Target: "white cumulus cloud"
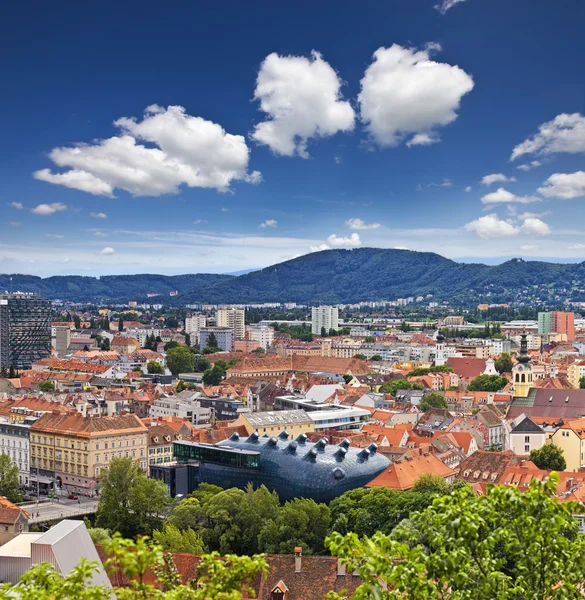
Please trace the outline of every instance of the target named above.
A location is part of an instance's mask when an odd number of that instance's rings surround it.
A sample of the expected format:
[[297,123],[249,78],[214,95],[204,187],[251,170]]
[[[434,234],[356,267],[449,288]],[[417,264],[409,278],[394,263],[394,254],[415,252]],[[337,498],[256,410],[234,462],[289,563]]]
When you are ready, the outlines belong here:
[[327,244],[331,247],[358,247],[362,244],[358,233],[352,233],[349,237],[338,236],[334,234],[330,235],[327,239]]
[[22,203],[18,202],[12,202],[11,201],[10,206],[18,210],[22,210],[24,209],[24,205]]
[[537,160],[533,160],[528,163],[522,164],[517,167],[517,169],[524,171],[529,171],[542,165],[542,162]]
[[480,238],[487,239],[498,237],[503,237],[515,235],[518,233],[518,228],[506,221],[502,220],[494,213],[479,218],[466,224],[465,229],[469,231],[475,231]]
[[115,253],[115,252],[114,248],[110,247],[104,247],[100,252],[101,255],[111,255]]
[[345,223],[350,229],[355,230],[364,230],[377,229],[381,227],[381,223],[371,223],[369,224],[358,218],[350,218]]
[[[120,135],[88,144],[78,144],[72,147],[54,148],[48,156],[58,167],[70,169],[62,173],[53,173],[47,168],[33,174],[38,179],[98,195],[112,197],[116,188],[124,190],[135,196],[155,196],[178,193],[180,186],[214,188],[220,191],[228,191],[232,181],[239,180],[258,183],[262,176],[256,171],[248,173],[249,149],[243,136],[229,134],[219,125],[201,118],[188,115],[182,106],[170,106],[166,108],[153,105],[146,108],[142,121],[124,116],[113,123],[121,130]],[[148,146],[138,142],[147,142]]]
[[523,234],[540,236],[544,235],[548,235],[552,232],[550,226],[538,218],[531,217],[525,219],[523,223],[519,228],[519,232]]
[[89,213],[92,218],[100,219],[104,219],[108,218],[108,215],[106,213],[100,212],[91,212]]
[[578,172],[568,174],[556,173],[550,176],[538,190],[539,193],[548,198],[569,199],[585,196],[585,171],[576,171]]
[[44,204],[40,204],[35,207],[30,211],[36,215],[47,216],[54,214],[56,212],[66,211],[67,207],[65,204],[57,202],[58,203]]
[[472,190],[472,186],[468,186],[463,190],[466,192],[471,192]]
[[95,231],[93,235],[97,237],[108,237],[108,234],[100,231]]
[[407,147],[418,145],[431,145],[440,142],[440,138],[437,134],[421,133],[416,134],[406,143]]
[[308,158],[307,143],[311,138],[326,137],[345,131],[350,131],[354,128],[355,113],[349,102],[344,100],[340,91],[342,82],[336,72],[321,56],[318,52],[313,51],[310,58],[295,56],[281,56],[276,53],[269,54],[263,62],[258,75],[254,98],[260,102],[260,109],[269,116],[266,120],[256,125],[251,137],[259,144],[267,145],[276,154],[286,156],[298,155],[304,158]]
[[277,220],[271,219],[267,219],[258,226],[261,228],[266,228],[268,227],[273,228],[277,227]]
[[513,203],[518,203],[525,204],[542,201],[541,199],[535,196],[525,196],[523,197],[517,196],[503,188],[498,188],[497,191],[489,193],[482,197],[481,202],[484,204]]
[[552,120],[541,125],[536,134],[516,146],[513,150],[510,160],[515,160],[521,156],[529,154],[544,155],[559,153],[580,153],[585,152],[585,117],[579,113],[568,114],[564,113],[559,115]]
[[466,0],[442,0],[439,4],[435,5],[435,9],[442,13],[443,15],[449,10],[458,4],[463,2]]
[[497,214],[491,213],[466,224],[465,229],[469,231],[474,231],[480,238],[485,239],[514,236],[519,234],[537,236],[549,235],[552,232],[550,226],[537,217],[531,216],[525,217],[521,225],[516,225],[513,220],[507,221],[500,219]]
[[517,180],[513,177],[508,177],[501,173],[496,173],[484,176],[481,181],[482,184],[488,186],[493,183],[500,182],[504,183],[507,182],[514,182]]
[[430,60],[430,52],[441,48],[436,44],[432,44],[421,50],[406,48],[395,44],[388,48],[382,47],[375,51],[373,63],[367,68],[361,83],[361,91],[358,97],[361,118],[373,140],[381,146],[396,146],[410,136],[408,145],[416,145],[422,142],[433,143],[439,140],[435,128],[448,125],[456,119],[461,98],[475,87],[472,77],[459,67]]
[[197,220],[193,221],[193,224],[197,225],[201,224],[205,224],[209,221],[202,219],[195,219]]

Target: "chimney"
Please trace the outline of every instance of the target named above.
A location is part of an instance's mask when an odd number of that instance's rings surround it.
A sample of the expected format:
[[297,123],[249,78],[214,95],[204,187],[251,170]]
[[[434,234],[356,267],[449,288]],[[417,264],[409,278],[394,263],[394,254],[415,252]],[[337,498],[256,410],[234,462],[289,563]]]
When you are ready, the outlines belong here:
[[300,573],[301,571],[302,559],[302,548],[300,547],[296,547],[294,548],[295,558],[295,573]]
[[346,574],[346,565],[342,563],[342,562],[338,557],[337,566],[337,575],[340,576],[345,576]]

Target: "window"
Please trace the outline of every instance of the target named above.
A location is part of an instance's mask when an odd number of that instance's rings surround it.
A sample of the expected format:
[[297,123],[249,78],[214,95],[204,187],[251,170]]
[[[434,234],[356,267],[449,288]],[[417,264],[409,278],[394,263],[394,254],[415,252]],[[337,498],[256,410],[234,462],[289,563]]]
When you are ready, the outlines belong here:
[[530,440],[530,436],[525,436],[525,444],[529,444]]

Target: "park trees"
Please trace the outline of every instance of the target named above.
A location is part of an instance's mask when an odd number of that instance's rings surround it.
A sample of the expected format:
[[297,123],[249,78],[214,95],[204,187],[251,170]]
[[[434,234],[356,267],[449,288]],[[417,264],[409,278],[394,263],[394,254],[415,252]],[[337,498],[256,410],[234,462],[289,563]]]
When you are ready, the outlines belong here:
[[[533,600],[569,598],[580,598],[585,572],[585,541],[578,534],[578,525],[572,514],[584,512],[578,502],[560,502],[555,496],[559,477],[553,474],[544,484],[535,479],[526,491],[513,486],[489,486],[486,496],[475,496],[472,490],[466,487],[435,499],[432,505],[401,523],[390,535],[380,532],[362,539],[355,533],[331,535],[327,543],[333,554],[339,555],[350,571],[357,571],[364,581],[351,598],[355,600],[364,600],[372,598],[410,600]],[[343,598],[338,594],[331,594],[330,598]]]
[[153,529],[160,525],[160,519],[170,502],[168,491],[163,482],[147,478],[140,466],[130,458],[114,458],[107,469],[102,472],[101,481],[101,492],[96,514],[96,526],[131,537],[141,533],[151,533]]
[[489,391],[496,392],[502,390],[508,382],[507,378],[496,375],[489,375],[483,374],[474,378],[469,384],[467,388],[470,391]]

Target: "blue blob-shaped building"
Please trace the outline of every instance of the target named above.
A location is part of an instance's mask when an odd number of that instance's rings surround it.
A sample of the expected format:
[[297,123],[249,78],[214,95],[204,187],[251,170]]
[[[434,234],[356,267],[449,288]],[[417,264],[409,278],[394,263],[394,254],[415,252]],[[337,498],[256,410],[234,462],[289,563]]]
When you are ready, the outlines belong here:
[[329,502],[346,491],[363,486],[372,480],[390,465],[390,460],[377,452],[377,444],[372,444],[366,448],[352,448],[349,440],[345,439],[336,445],[329,444],[325,437],[313,444],[303,433],[294,439],[284,431],[276,437],[260,437],[256,432],[245,438],[234,433],[229,439],[213,445],[183,441],[175,442],[174,451],[177,462],[170,465],[151,465],[151,476],[166,481],[174,495],[190,493],[199,483],[206,482],[226,488],[234,487],[243,488],[250,482],[256,487],[263,484],[270,490],[276,491],[282,501],[300,497],[311,498],[318,502]]

